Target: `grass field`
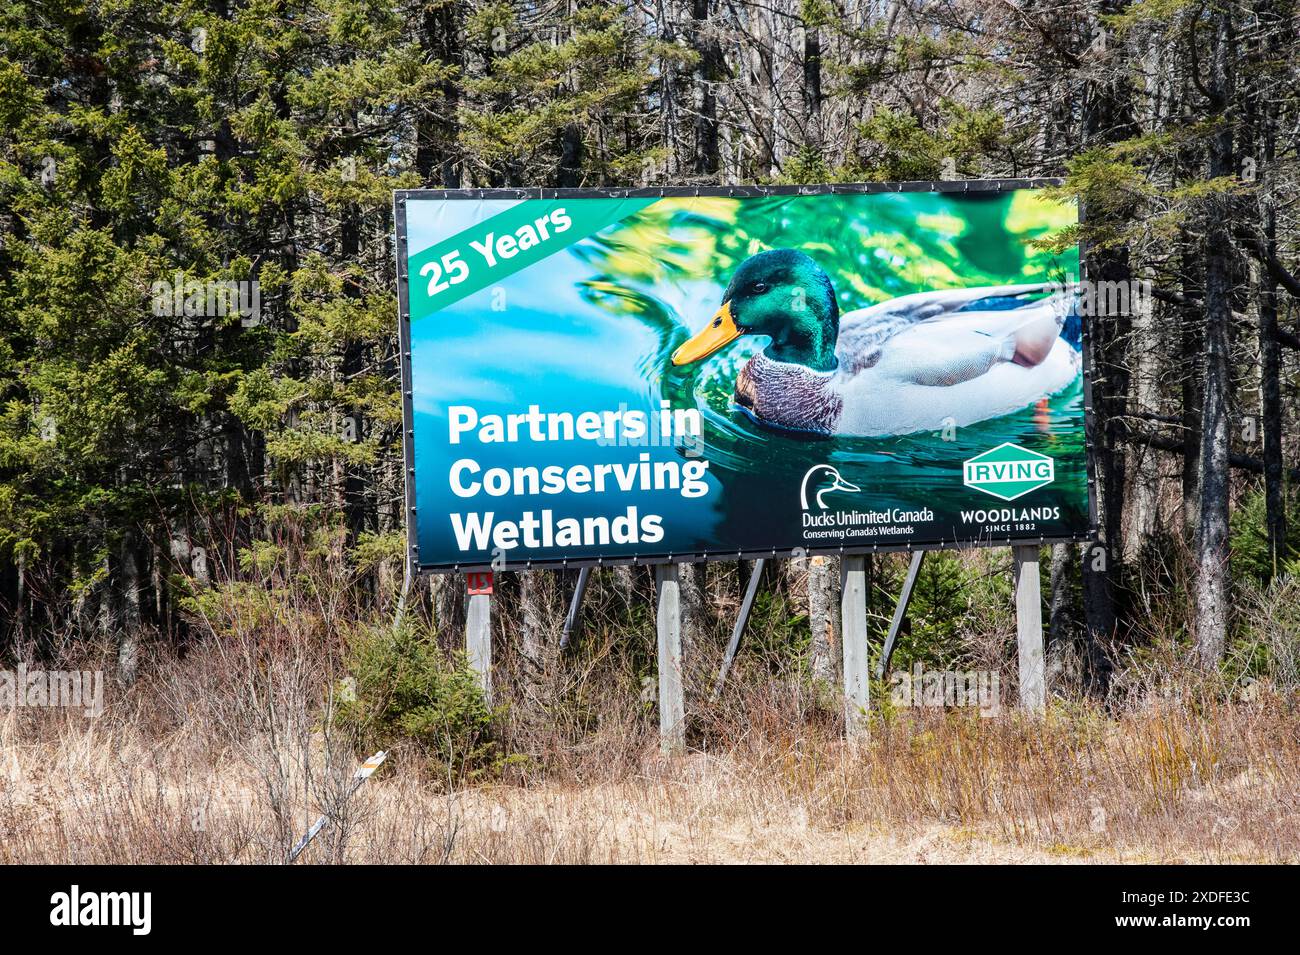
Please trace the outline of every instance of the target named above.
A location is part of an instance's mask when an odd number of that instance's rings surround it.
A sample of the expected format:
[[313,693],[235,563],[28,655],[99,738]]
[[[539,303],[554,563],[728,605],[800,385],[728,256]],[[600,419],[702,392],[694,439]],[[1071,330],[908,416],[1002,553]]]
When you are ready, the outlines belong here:
[[[715,743],[676,758],[661,757],[651,732],[609,728],[550,766],[526,765],[489,782],[451,784],[399,746],[388,764],[347,804],[299,862],[489,863],[690,862],[1272,862],[1300,860],[1300,753],[1295,719],[1272,699],[1196,712],[1181,702],[1114,717],[1089,709],[1025,721],[1012,710],[990,719],[961,713],[909,714],[875,726],[868,741],[855,747],[838,740],[830,724],[799,722],[767,694],[749,706],[764,717],[726,747]],[[224,738],[225,727],[196,705],[193,718],[153,735],[141,727],[159,721],[120,711],[92,721],[78,715],[7,713],[0,734],[0,861],[53,863],[278,862],[323,805],[334,805],[357,761],[287,707],[284,720],[264,731]],[[137,693],[135,705],[159,703]]]

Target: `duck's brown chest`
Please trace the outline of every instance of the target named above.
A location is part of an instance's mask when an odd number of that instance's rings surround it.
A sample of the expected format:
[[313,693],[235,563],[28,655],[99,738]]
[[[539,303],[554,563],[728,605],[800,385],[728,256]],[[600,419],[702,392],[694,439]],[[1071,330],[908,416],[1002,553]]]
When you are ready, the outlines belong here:
[[773,361],[761,353],[750,360],[738,374],[735,386],[735,401],[759,420],[792,430],[825,434],[833,434],[843,411],[843,398],[832,386],[833,375],[815,372],[803,366]]

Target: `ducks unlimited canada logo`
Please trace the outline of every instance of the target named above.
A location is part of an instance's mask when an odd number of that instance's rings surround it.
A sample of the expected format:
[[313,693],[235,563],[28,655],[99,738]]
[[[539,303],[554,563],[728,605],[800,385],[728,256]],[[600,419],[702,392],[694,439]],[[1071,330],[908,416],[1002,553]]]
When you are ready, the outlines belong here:
[[805,475],[801,484],[800,497],[802,509],[807,512],[810,508],[810,501],[820,510],[825,510],[827,505],[822,498],[830,492],[846,492],[857,493],[862,489],[844,479],[838,470],[830,465],[820,464],[811,468]]
[[1007,442],[964,462],[963,471],[963,484],[1006,501],[1014,500],[1054,481],[1054,460],[1050,457]]
[[[913,535],[917,524],[933,522],[935,514],[928,508],[910,510],[895,508],[862,511],[855,508],[845,509],[841,506],[853,500],[835,502],[834,497],[859,494],[862,488],[846,479],[836,468],[826,464],[812,466],[805,474],[799,489],[804,541],[870,539],[890,535]],[[832,494],[832,503],[825,499]]]

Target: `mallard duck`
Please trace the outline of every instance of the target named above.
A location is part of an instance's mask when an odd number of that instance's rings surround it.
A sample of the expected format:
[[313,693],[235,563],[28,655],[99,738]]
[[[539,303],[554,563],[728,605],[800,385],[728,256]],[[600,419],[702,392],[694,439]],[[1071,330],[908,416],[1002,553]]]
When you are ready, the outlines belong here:
[[672,363],[679,366],[701,361],[744,334],[766,335],[771,342],[744,366],[735,382],[735,402],[760,423],[797,432],[870,436],[894,435],[966,425],[1022,409],[1069,386],[1079,371],[1079,354],[1059,333],[1069,308],[1069,296],[1044,283],[947,290],[912,294],[841,315],[830,277],[810,256],[797,250],[777,249],[751,256],[736,270],[710,323],[673,352]]

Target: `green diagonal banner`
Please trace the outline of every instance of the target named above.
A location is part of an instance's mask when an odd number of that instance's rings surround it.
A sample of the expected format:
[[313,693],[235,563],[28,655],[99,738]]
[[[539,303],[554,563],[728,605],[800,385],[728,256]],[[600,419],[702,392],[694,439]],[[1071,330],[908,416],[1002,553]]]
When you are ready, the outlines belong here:
[[410,316],[414,322],[450,305],[592,235],[659,200],[650,198],[528,200],[409,257]]

